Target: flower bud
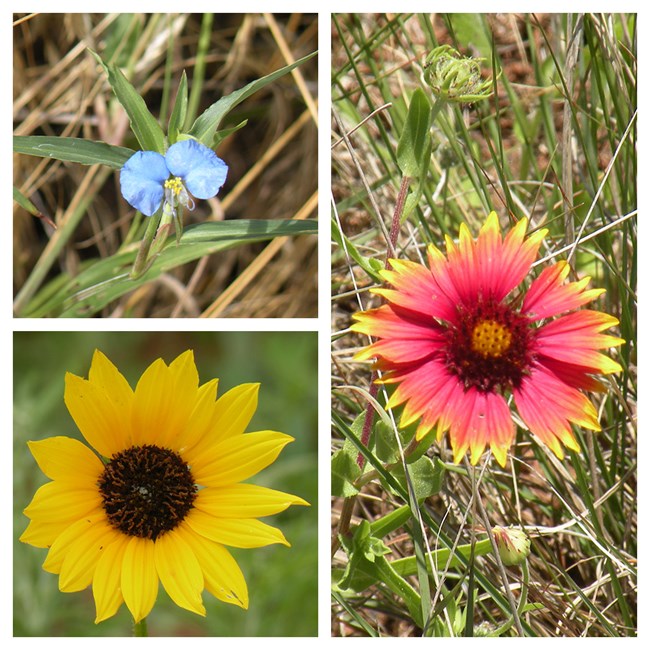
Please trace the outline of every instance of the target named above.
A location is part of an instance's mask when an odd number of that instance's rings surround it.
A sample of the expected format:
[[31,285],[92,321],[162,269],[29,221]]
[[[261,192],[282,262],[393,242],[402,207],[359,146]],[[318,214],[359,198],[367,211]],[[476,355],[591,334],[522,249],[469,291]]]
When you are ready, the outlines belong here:
[[429,53],[424,64],[424,80],[431,88],[434,94],[447,100],[465,103],[472,103],[488,97],[493,93],[492,79],[482,79],[480,66],[481,58],[464,57],[449,45],[442,45]]
[[522,528],[512,527],[505,527],[495,526],[492,531],[501,560],[505,566],[509,566],[522,564],[526,559],[530,552],[530,540]]

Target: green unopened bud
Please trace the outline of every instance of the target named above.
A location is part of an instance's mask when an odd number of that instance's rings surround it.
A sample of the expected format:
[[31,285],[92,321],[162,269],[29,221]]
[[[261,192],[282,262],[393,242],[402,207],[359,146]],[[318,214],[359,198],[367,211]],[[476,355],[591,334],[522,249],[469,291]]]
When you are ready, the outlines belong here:
[[481,58],[465,57],[449,45],[442,45],[429,53],[425,60],[424,67],[424,80],[431,87],[434,94],[447,100],[463,103],[472,103],[488,97],[493,93],[493,79],[483,79],[481,75],[481,68],[480,63],[486,59]]
[[522,564],[526,559],[530,552],[530,540],[526,534],[521,528],[511,527],[506,528],[498,526],[495,526],[492,531],[501,560],[505,566],[509,566]]

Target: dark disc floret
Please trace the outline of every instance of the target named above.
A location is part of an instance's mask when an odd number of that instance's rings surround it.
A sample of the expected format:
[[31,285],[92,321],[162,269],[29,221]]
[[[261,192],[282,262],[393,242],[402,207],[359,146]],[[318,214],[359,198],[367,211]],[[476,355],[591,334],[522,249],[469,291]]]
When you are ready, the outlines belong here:
[[480,391],[486,392],[511,390],[520,386],[523,378],[528,372],[533,361],[533,355],[531,350],[532,332],[529,319],[523,316],[509,305],[490,299],[479,299],[472,305],[458,305],[456,321],[447,327],[446,365],[449,371],[459,377],[466,389],[473,387]]
[[184,519],[193,506],[197,491],[190,469],[180,456],[171,450],[153,445],[132,446],[112,456],[99,479],[98,484],[104,509],[111,525],[125,534],[154,540],[162,534],[177,527]]

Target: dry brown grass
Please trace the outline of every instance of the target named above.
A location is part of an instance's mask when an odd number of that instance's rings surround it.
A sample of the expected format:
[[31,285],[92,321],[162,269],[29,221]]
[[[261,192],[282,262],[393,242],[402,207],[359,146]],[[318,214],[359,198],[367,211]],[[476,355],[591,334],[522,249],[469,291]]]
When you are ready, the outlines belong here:
[[[172,101],[182,70],[186,70],[191,87],[202,17],[198,15],[137,15],[134,22],[141,33],[131,41],[123,29],[127,23],[121,15],[71,14],[19,16],[14,27],[14,134],[19,135],[60,135],[80,137],[136,148],[126,117],[87,48],[101,52],[117,38],[125,51],[137,53],[135,68],[126,73],[157,117],[161,106],[170,30],[174,32],[172,67]],[[227,219],[281,219],[314,218],[317,212],[317,61],[313,59],[260,91],[240,105],[224,126],[232,126],[247,118],[248,125],[223,141],[217,153],[230,167],[226,185],[217,198],[201,203],[186,219],[186,223]],[[302,237],[244,246],[179,267],[110,305],[101,315],[108,317],[314,317],[317,309],[317,274],[316,237]],[[74,274],[82,260],[105,257],[115,253],[129,232],[134,210],[121,198],[117,172],[21,155],[14,156],[14,184],[56,223],[67,218],[90,192],[95,195],[73,236],[48,271],[46,282],[64,273]],[[317,19],[315,15],[247,15],[227,14],[214,16],[198,114],[221,97],[317,49]],[[52,236],[51,228],[16,206],[14,214],[14,291],[22,288]]]

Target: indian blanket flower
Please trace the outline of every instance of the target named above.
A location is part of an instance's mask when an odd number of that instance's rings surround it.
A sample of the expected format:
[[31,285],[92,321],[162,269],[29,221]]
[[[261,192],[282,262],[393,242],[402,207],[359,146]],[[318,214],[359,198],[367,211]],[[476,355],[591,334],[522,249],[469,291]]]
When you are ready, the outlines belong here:
[[391,287],[372,290],[386,301],[380,307],[356,314],[352,329],[379,339],[356,354],[358,360],[377,358],[378,367],[387,372],[380,382],[397,385],[387,404],[390,409],[404,403],[400,426],[405,427],[417,421],[416,440],[420,440],[435,427],[438,441],[447,430],[456,464],[469,449],[471,463],[476,464],[487,445],[503,467],[516,431],[509,406],[515,406],[523,423],[561,459],[564,447],[580,450],[572,430],[572,424],[595,431],[601,430],[596,409],[583,391],[603,390],[602,384],[592,375],[617,373],[622,367],[599,350],[620,345],[624,340],[600,332],[618,324],[617,318],[598,311],[579,308],[603,293],[602,289],[588,289],[589,278],[566,282],[570,267],[564,260],[548,266],[524,289],[516,290],[531,268],[547,230],[539,230],[526,237],[527,221],[523,218],[502,238],[497,215],[493,211],[474,240],[465,224],[461,225],[458,244],[446,237],[447,256],[431,244],[428,249],[428,266],[405,260],[390,260],[391,269],[382,271],[382,276]]
[[152,216],[160,207],[164,199],[174,214],[177,205],[194,209],[194,203],[190,194],[199,199],[206,199],[214,197],[225,183],[228,168],[225,162],[216,156],[214,151],[194,140],[188,139],[171,145],[164,156],[155,151],[139,151],[132,155],[122,168],[120,174],[120,182],[122,195],[129,204],[147,216]]
[[27,443],[37,463],[51,481],[40,487],[24,512],[31,520],[20,541],[49,550],[42,568],[59,576],[59,589],[63,592],[81,591],[92,584],[97,623],[114,615],[124,601],[136,623],[147,617],[156,600],[160,582],[176,605],[205,616],[201,593],[205,589],[224,602],[248,608],[247,585],[239,567],[226,547],[251,548],[277,543],[290,546],[280,530],[256,519],[283,511],[291,505],[309,505],[297,496],[244,482],[275,461],[283,447],[294,439],[285,434],[269,430],[244,433],[257,407],[258,384],[242,384],[216,398],[218,379],[200,385],[192,351],[185,351],[168,366],[160,358],[150,365],[133,390],[119,371],[101,352],[95,351],[88,379],[66,373],[65,404],[89,446],[75,439],[61,436]]

